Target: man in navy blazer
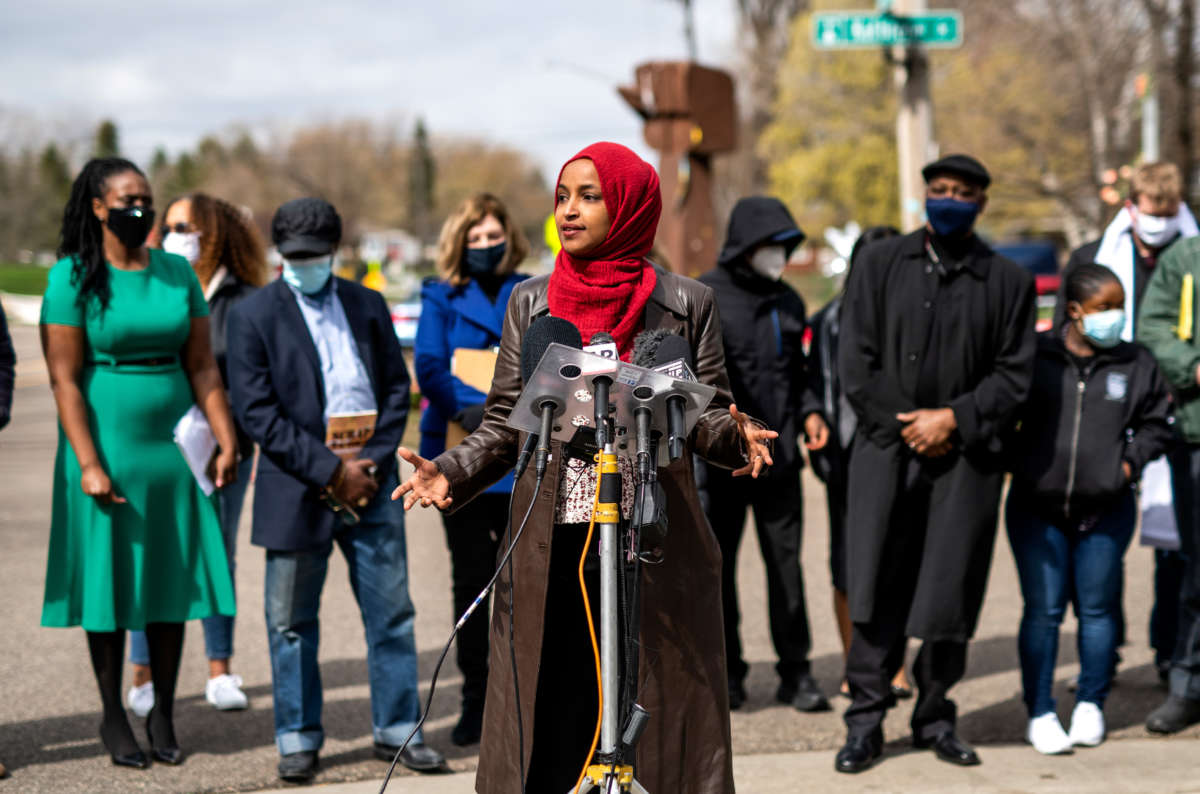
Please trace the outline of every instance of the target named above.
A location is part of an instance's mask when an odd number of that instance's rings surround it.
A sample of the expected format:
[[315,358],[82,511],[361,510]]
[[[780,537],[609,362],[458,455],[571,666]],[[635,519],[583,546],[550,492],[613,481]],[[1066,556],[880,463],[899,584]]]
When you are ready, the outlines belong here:
[[[281,205],[272,222],[272,238],[284,260],[283,276],[235,306],[228,321],[228,368],[233,407],[242,427],[260,445],[251,542],[266,549],[265,606],[272,665],[276,743],[281,756],[278,771],[280,778],[301,783],[314,777],[324,736],[321,724],[322,695],[317,657],[319,632],[318,611],[330,553],[336,541],[348,563],[353,590],[362,611],[367,643],[375,754],[389,762],[420,718],[413,606],[408,592],[403,509],[387,497],[397,481],[396,455],[409,409],[410,381],[386,304],[378,293],[332,275],[332,263],[341,235],[341,219],[330,203],[307,197]],[[376,410],[375,430],[357,459],[345,463],[324,444],[330,415]],[[445,760],[417,734],[401,756],[403,764],[419,771],[441,770]],[[329,495],[353,511],[335,513],[325,498]]]

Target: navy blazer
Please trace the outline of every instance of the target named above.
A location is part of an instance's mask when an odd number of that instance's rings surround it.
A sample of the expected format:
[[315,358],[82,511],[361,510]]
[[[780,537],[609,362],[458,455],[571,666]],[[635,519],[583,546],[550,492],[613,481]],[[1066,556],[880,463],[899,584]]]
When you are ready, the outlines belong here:
[[[254,499],[252,543],[274,551],[316,550],[329,543],[340,521],[320,499],[321,488],[332,478],[339,460],[325,445],[325,393],[318,354],[292,290],[279,279],[239,302],[231,311],[227,325],[229,383],[235,417],[261,449]],[[402,439],[410,403],[410,379],[387,307],[381,294],[340,278],[336,287],[362,360],[374,390],[379,412],[374,433],[362,454],[376,463],[381,487],[377,499],[387,499],[396,477],[395,451]]]

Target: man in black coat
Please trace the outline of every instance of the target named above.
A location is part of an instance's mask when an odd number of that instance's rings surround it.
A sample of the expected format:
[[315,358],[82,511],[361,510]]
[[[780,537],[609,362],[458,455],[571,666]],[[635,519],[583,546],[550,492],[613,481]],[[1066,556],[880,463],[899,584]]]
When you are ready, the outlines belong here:
[[[341,548],[364,622],[375,754],[389,762],[420,719],[413,604],[408,589],[403,507],[387,497],[397,482],[396,449],[403,433],[409,408],[409,377],[385,301],[378,293],[330,274],[341,233],[341,218],[323,199],[303,198],[285,203],[272,221],[272,238],[284,260],[283,276],[234,306],[229,316],[227,362],[233,406],[239,423],[260,447],[251,542],[267,549],[264,599],[270,651],[279,777],[292,782],[307,782],[314,776],[324,735],[318,649],[320,599],[334,543]],[[333,417],[374,412],[373,432],[353,459],[343,460],[326,445],[327,427]],[[399,760],[417,771],[441,770],[445,760],[416,734]],[[354,521],[346,509],[336,516],[326,500],[358,513]]]
[[747,699],[743,681],[749,669],[743,658],[738,626],[740,620],[736,582],[736,559],[748,507],[752,507],[767,574],[770,632],[779,660],[776,666],[780,681],[775,698],[802,711],[827,711],[830,706],[811,676],[808,656],[811,646],[800,557],[803,515],[800,473],[803,461],[796,439],[804,431],[813,450],[823,446],[828,435],[817,395],[808,386],[802,342],[806,326],[805,306],[799,295],[780,279],[789,256],[804,237],[784,205],[774,198],[753,197],[740,200],[732,211],[726,240],[716,268],[699,279],[713,289],[721,319],[726,362],[733,398],[739,409],[760,418],[780,436],[768,474],[753,481],[734,480],[728,471],[702,464],[697,469],[702,503],[722,549],[722,594],[731,709],[737,708]]
[[854,630],[846,670],[853,700],[845,715],[849,738],[834,763],[839,772],[858,772],[870,766],[882,753],[882,720],[894,701],[889,682],[901,662],[907,635],[924,640],[912,669],[919,692],[912,719],[914,746],[934,748],[940,759],[963,765],[979,764],[978,755],[955,735],[956,708],[946,692],[965,672],[967,640],[974,634],[992,556],[1003,473],[998,437],[1029,392],[1035,348],[1034,280],[1024,269],[992,252],[973,232],[974,220],[985,207],[990,176],[978,160],[954,154],[925,166],[927,227],[868,247],[851,273],[844,301],[839,359],[844,388],[860,422],[851,457],[847,527],[849,601]]

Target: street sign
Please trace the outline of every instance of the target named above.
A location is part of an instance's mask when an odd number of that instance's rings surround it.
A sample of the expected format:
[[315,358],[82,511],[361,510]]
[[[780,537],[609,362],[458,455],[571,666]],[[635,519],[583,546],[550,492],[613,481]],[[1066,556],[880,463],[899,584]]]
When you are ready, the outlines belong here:
[[954,48],[962,45],[963,37],[962,13],[952,10],[933,10],[922,14],[903,17],[863,10],[861,11],[816,13],[813,17],[813,42],[816,47],[823,49],[869,48],[917,44],[932,48]]

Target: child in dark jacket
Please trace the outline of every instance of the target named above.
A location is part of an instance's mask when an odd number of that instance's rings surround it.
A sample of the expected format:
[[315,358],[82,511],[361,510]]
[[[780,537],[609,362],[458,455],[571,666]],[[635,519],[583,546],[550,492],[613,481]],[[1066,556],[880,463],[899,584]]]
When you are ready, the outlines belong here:
[[[1100,265],[1086,264],[1070,272],[1065,288],[1067,319],[1059,328],[1040,334],[1031,394],[1012,446],[1012,483],[1006,507],[1006,522],[1025,604],[1018,636],[1025,702],[1030,718],[1026,738],[1040,753],[1067,753],[1074,745],[1096,746],[1104,739],[1103,704],[1111,686],[1124,555],[1136,524],[1136,499],[1133,488],[1144,465],[1164,452],[1171,442],[1168,389],[1151,354],[1139,345],[1122,341],[1124,291],[1115,273]],[[1079,620],[1078,643],[1081,668],[1069,735],[1060,724],[1051,695],[1060,627],[1068,601],[1074,601]]]

